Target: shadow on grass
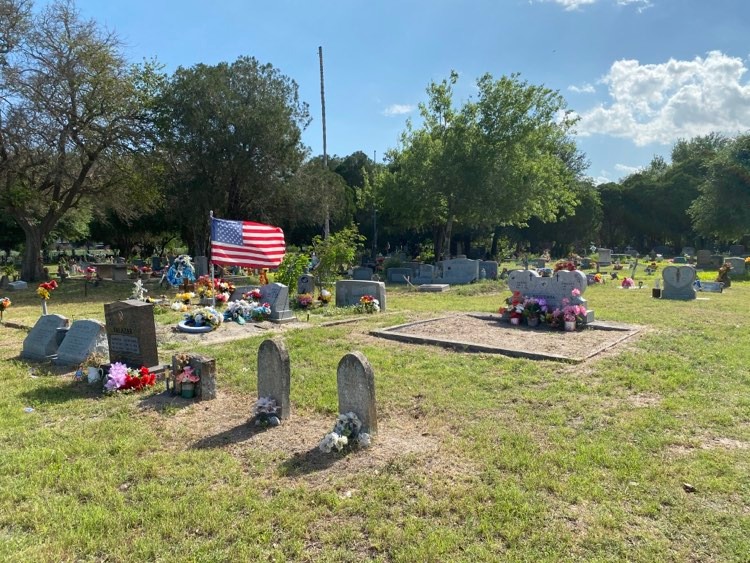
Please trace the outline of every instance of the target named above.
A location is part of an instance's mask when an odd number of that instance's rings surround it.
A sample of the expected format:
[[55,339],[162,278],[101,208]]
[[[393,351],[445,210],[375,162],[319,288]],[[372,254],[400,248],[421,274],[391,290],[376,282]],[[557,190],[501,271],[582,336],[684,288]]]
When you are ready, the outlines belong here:
[[258,434],[265,432],[269,427],[255,426],[252,421],[248,421],[214,435],[205,437],[197,441],[190,446],[191,449],[209,449],[222,447],[231,444],[239,443],[247,440]]
[[187,399],[183,398],[179,395],[174,395],[169,391],[166,390],[160,393],[156,393],[143,398],[139,402],[140,409],[148,409],[153,410],[161,414],[170,414],[174,412],[185,408],[195,403],[195,399]]
[[281,464],[279,470],[282,475],[288,477],[295,477],[309,474],[327,469],[347,456],[349,452],[343,453],[325,453],[321,451],[315,446],[303,454],[295,453],[294,456]]
[[96,398],[101,398],[102,394],[101,387],[94,385],[89,385],[84,382],[73,381],[61,386],[50,386],[38,387],[20,394],[28,402],[33,405],[50,404],[57,404],[79,399]]

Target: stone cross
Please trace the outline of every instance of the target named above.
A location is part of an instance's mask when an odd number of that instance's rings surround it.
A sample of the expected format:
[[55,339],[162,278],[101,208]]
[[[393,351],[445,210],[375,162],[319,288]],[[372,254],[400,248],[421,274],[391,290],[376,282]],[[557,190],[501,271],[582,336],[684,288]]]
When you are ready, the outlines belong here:
[[258,389],[258,398],[269,397],[275,400],[277,405],[280,409],[278,416],[281,420],[288,419],[291,413],[290,398],[290,362],[288,352],[283,342],[269,339],[262,342],[259,348],[257,365],[258,371],[257,379]]
[[339,363],[337,371],[337,382],[339,405],[339,414],[351,412],[355,413],[362,423],[362,431],[371,434],[377,433],[377,417],[375,391],[374,372],[367,358],[361,352],[355,351],[344,356]]

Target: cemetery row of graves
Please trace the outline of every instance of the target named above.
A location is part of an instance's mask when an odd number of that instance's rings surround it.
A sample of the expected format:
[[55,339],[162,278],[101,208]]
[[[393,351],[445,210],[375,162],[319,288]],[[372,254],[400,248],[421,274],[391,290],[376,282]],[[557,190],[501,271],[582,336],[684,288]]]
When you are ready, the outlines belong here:
[[[0,331],[6,361],[0,371],[7,392],[0,409],[8,423],[3,435],[9,463],[20,463],[20,441],[38,462],[31,474],[1,473],[13,491],[0,504],[21,506],[21,519],[0,519],[11,541],[0,547],[0,557],[12,548],[27,559],[65,559],[73,554],[95,557],[185,559],[229,554],[251,558],[332,559],[355,553],[371,558],[492,560],[498,554],[511,558],[615,557],[636,560],[700,558],[738,559],[749,547],[742,507],[750,501],[744,478],[750,444],[746,343],[732,346],[719,336],[729,326],[738,341],[747,343],[747,281],[715,282],[725,264],[743,281],[745,260],[735,265],[724,259],[718,270],[699,271],[687,262],[631,261],[622,270],[599,256],[598,264],[501,264],[457,258],[442,264],[439,273],[420,263],[377,274],[361,267],[329,288],[319,286],[313,272],[300,276],[294,289],[269,280],[211,278],[178,262],[167,289],[156,278],[116,280],[99,275],[8,289]],[[80,524],[65,535],[57,515],[66,510]],[[578,357],[569,352],[576,347],[589,349]],[[106,522],[121,522],[109,535]]]

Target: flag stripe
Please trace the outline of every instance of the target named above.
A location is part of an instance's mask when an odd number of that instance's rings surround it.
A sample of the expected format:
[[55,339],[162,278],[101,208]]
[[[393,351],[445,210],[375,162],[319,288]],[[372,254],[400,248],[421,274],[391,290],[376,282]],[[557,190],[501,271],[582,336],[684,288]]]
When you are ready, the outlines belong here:
[[219,219],[213,219],[211,233],[211,259],[213,263],[248,267],[265,268],[275,268],[280,264],[285,254],[285,244],[283,230],[277,227],[251,222],[234,221]]

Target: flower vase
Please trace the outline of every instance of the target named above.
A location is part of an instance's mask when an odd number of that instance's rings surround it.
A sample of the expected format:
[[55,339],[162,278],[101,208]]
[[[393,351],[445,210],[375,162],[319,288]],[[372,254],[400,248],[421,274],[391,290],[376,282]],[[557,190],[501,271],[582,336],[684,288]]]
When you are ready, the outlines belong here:
[[88,370],[87,380],[89,384],[93,384],[103,378],[103,369],[91,366],[87,368]]
[[41,300],[42,310],[42,315],[46,315],[48,314],[47,307],[47,301],[44,299]]
[[528,326],[531,327],[536,327],[538,326],[540,321],[539,317],[528,317],[527,322]]
[[568,332],[572,332],[576,330],[576,322],[574,321],[565,321],[564,324],[564,330]]
[[195,384],[191,382],[183,382],[181,385],[181,397],[186,399],[190,399],[194,398],[195,388]]
[[511,325],[519,325],[520,323],[520,318],[518,317],[511,317],[510,320]]

